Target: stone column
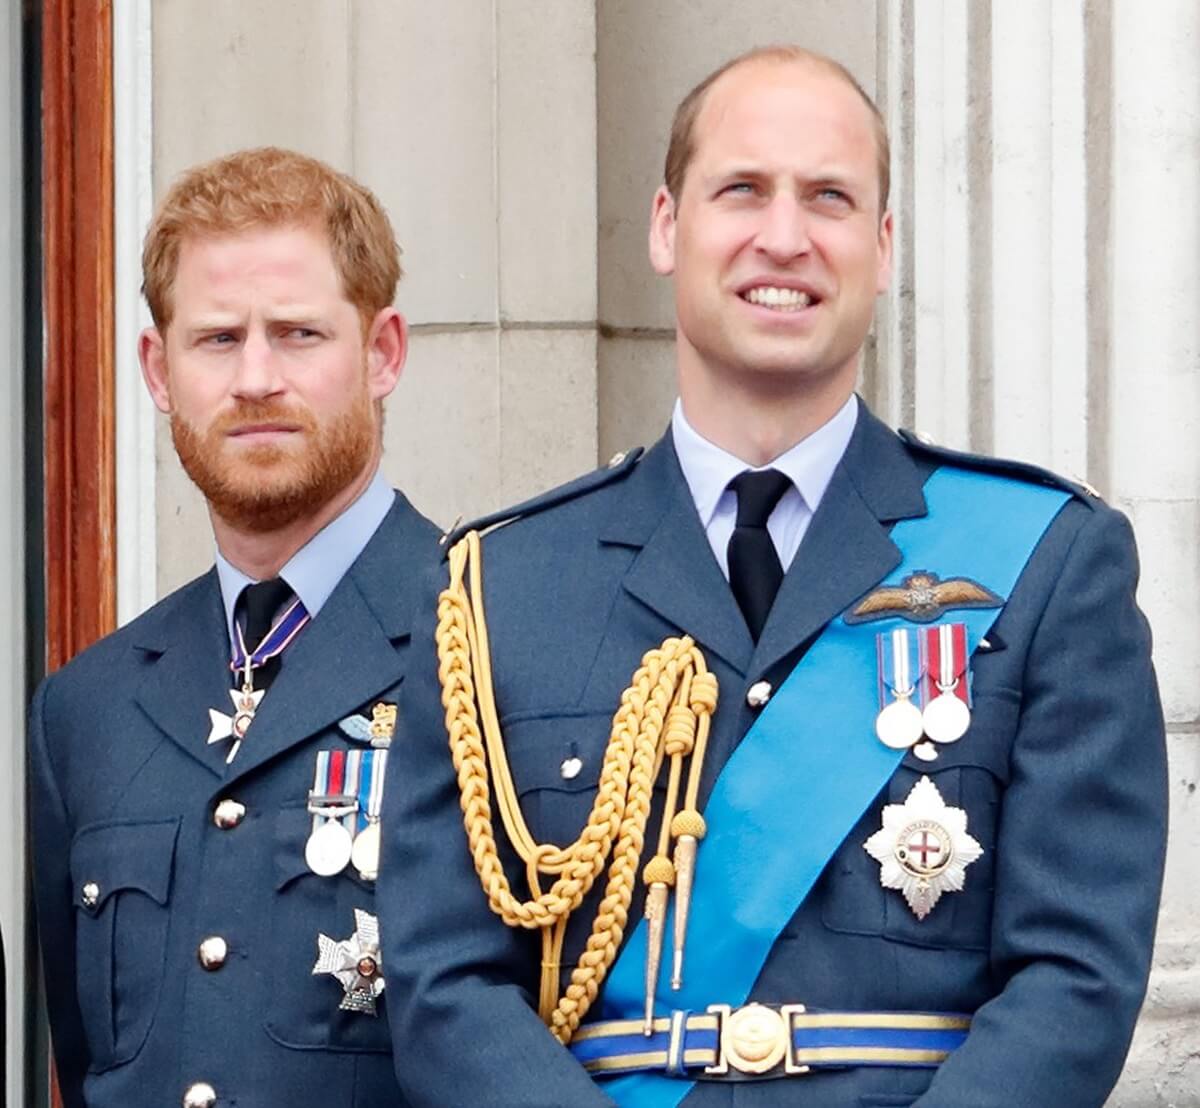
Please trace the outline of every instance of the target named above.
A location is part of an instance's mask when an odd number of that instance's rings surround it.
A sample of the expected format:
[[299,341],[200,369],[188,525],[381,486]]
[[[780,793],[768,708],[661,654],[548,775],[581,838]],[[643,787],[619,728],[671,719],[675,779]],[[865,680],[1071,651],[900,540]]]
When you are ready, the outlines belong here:
[[1200,1082],[1196,1013],[1200,1008],[1200,967],[1194,922],[1200,911],[1194,875],[1200,850],[1199,727],[1200,590],[1197,579],[1200,386],[1200,185],[1200,14],[1192,0],[1147,9],[1128,0],[925,5],[902,0],[883,9],[887,47],[885,103],[893,136],[900,254],[873,394],[890,417],[913,423],[948,445],[1028,459],[1093,484],[1134,522],[1144,567],[1139,598],[1155,632],[1156,658],[1170,734],[1172,822],[1167,878],[1151,990],[1128,1067],[1112,1103],[1133,1106],[1187,1102]]
[[1111,498],[1134,520],[1144,565],[1140,597],[1155,632],[1155,653],[1168,723],[1171,764],[1171,838],[1154,976],[1125,1083],[1115,1102],[1120,1105],[1189,1104],[1200,1089],[1200,887],[1200,796],[1196,795],[1200,772],[1200,596],[1196,571],[1200,536],[1200,96],[1200,9],[1193,0],[1167,0],[1150,10],[1132,0],[1113,0],[1111,7],[1112,165],[1109,235],[1109,330],[1111,353],[1105,385],[1105,440]]

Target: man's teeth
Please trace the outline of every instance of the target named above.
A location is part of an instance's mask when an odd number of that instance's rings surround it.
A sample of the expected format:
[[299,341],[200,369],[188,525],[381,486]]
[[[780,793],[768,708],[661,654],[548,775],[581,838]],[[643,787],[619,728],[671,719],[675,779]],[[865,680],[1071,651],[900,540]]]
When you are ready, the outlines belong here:
[[802,291],[793,289],[769,286],[759,286],[751,289],[745,295],[745,299],[754,304],[774,308],[789,310],[795,310],[809,306],[812,302],[810,295]]

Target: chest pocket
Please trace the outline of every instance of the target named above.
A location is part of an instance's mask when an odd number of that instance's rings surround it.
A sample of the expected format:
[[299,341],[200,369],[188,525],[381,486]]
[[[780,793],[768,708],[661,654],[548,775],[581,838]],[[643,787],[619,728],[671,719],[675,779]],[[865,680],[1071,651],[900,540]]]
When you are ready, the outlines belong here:
[[91,1057],[91,1071],[100,1072],[132,1060],[143,1046],[155,1016],[164,976],[170,897],[178,819],[95,825],[82,828],[71,843],[70,864],[76,907],[76,955],[78,1000]]
[[311,815],[303,804],[283,808],[277,813],[273,845],[275,886],[271,904],[270,984],[265,1026],[272,1038],[283,1046],[304,1050],[319,1049],[363,1053],[387,1053],[391,1048],[386,1012],[389,994],[385,991],[377,1001],[376,1015],[343,1010],[339,1006],[346,993],[338,979],[328,974],[312,974],[319,954],[318,936],[323,933],[336,942],[349,938],[356,929],[355,909],[376,913],[373,883],[361,879],[351,863],[339,876],[321,877],[308,870],[304,853],[313,820]]
[[[1008,760],[1020,708],[1015,698],[993,695],[977,699],[969,731],[956,743],[939,747],[937,760],[925,764],[909,753],[891,779],[880,798],[870,807],[829,864],[819,886],[822,920],[833,931],[882,937],[920,947],[987,951],[990,946],[997,824],[1002,796],[1008,781]],[[901,892],[880,886],[880,864],[862,846],[881,825],[883,804],[902,804],[921,776],[929,776],[947,806],[963,809],[967,816],[967,833],[981,845],[983,854],[965,868],[963,890],[945,892],[923,921],[911,911]]]
[[612,726],[612,712],[565,712],[551,716],[541,715],[534,717],[515,715],[504,720],[501,725],[507,757],[523,815],[533,837],[539,842],[564,846],[577,840],[592,807]]

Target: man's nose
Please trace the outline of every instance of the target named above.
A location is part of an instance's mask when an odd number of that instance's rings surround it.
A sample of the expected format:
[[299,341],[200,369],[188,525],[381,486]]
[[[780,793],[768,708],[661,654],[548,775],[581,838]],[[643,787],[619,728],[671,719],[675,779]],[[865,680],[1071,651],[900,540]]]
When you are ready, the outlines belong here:
[[762,221],[756,242],[758,248],[775,262],[787,263],[811,250],[810,230],[810,214],[799,199],[787,192],[780,192],[774,196],[762,211]]
[[267,335],[251,331],[244,341],[233,385],[233,393],[239,397],[258,398],[269,396],[282,390],[283,386],[276,355]]

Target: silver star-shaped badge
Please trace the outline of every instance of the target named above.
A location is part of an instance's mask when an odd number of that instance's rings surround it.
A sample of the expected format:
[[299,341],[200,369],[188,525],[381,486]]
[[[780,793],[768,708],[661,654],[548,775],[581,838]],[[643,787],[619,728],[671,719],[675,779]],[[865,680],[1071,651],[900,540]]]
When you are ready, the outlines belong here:
[[377,917],[361,909],[355,909],[356,930],[348,939],[336,941],[321,933],[318,937],[319,956],[312,971],[313,975],[328,974],[336,978],[342,985],[345,995],[339,1005],[340,1009],[376,1016],[376,1000],[384,992],[385,984],[379,941]]
[[208,745],[231,738],[234,740],[226,758],[226,763],[232,763],[239,749],[241,742],[254,718],[257,709],[265,694],[265,690],[255,690],[243,688],[234,688],[229,690],[235,713],[229,715],[213,708],[209,708],[210,730],[207,740]]
[[927,776],[922,776],[903,803],[886,805],[883,811],[882,827],[865,842],[864,849],[881,864],[880,880],[884,888],[899,889],[917,918],[923,920],[938,902],[944,892],[961,891],[964,885],[966,867],[983,855],[983,848],[967,831],[967,815],[964,810],[946,805],[937,788]]

